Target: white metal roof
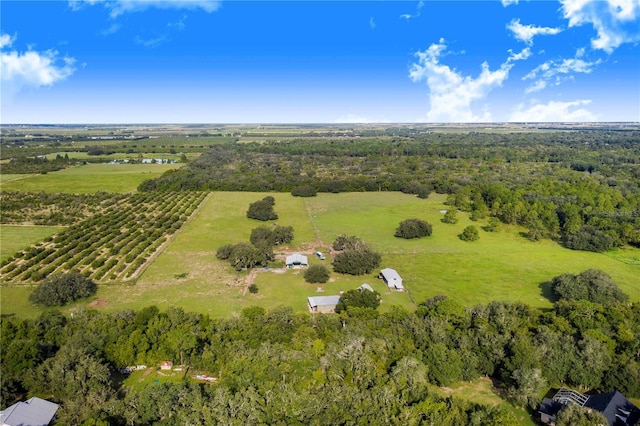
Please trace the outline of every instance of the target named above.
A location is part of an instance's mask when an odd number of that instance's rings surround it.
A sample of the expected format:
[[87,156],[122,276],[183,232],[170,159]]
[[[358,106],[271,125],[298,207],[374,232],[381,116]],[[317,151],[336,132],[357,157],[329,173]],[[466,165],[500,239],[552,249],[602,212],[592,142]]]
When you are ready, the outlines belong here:
[[402,279],[398,273],[393,269],[389,268],[384,268],[386,269],[381,270],[381,274],[384,278],[388,285],[393,285],[397,289],[404,289],[402,282]]
[[307,265],[308,263],[308,257],[301,254],[297,253],[296,254],[290,255],[286,257],[286,263],[287,265],[294,264],[302,264]]
[[308,297],[308,302],[311,307],[324,306],[333,305],[337,305],[340,300],[340,295],[333,295],[331,296],[318,296]]
[[26,425],[35,426],[46,426],[50,423],[59,407],[59,405],[49,401],[35,397],[26,401],[17,403],[0,412],[0,424],[10,426]]

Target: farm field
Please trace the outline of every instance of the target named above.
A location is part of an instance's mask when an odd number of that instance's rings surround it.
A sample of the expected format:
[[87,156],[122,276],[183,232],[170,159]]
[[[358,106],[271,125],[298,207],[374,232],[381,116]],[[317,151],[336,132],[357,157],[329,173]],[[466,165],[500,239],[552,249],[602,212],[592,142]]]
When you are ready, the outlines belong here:
[[141,182],[159,176],[167,170],[179,168],[183,164],[125,164],[121,165],[101,164],[89,164],[77,166],[43,175],[32,175],[23,179],[2,181],[2,189],[9,191],[34,191],[80,193],[91,193],[100,191],[113,192],[133,192]]
[[51,226],[17,226],[2,224],[0,227],[0,260],[3,260],[11,256],[19,250],[26,248],[30,245],[38,242],[64,229],[63,227]]
[[[354,276],[331,273],[331,281],[322,286],[305,283],[300,270],[281,271],[279,262],[268,270],[254,271],[250,279],[260,289],[256,295],[246,292],[249,278],[246,272],[237,273],[225,263],[215,258],[217,247],[248,240],[251,230],[267,223],[246,219],[245,212],[250,203],[262,198],[266,194],[217,192],[209,195],[192,221],[181,229],[164,251],[149,265],[134,285],[116,283],[100,286],[97,306],[110,311],[157,305],[162,309],[173,306],[226,318],[253,304],[267,308],[279,305],[291,306],[295,311],[305,312],[307,296],[337,294],[368,282],[382,294],[382,312],[394,305],[400,305],[410,310],[427,298],[444,294],[466,306],[498,300],[523,302],[536,307],[550,307],[548,280],[562,273],[577,273],[590,268],[600,269],[610,274],[632,301],[640,301],[637,278],[640,274],[640,249],[619,250],[605,254],[568,250],[550,241],[532,242],[520,235],[521,228],[503,225],[497,233],[481,232],[477,242],[463,242],[456,236],[469,224],[484,225],[469,221],[466,214],[459,214],[460,221],[455,226],[440,222],[446,196],[433,193],[426,201],[401,193],[359,193],[321,194],[313,198],[298,198],[285,194],[272,194],[276,200],[275,211],[279,214],[278,225],[294,227],[295,240],[287,247],[278,247],[275,252],[305,252],[313,264],[322,262],[312,255],[318,249],[325,251],[338,234],[357,235],[383,254],[381,267],[395,268],[403,278],[409,293],[389,292],[376,275]],[[423,218],[433,225],[433,235],[423,239],[405,241],[392,235],[400,220],[413,217]],[[2,296],[2,312],[16,312],[13,306],[24,310],[27,294],[16,290]],[[8,302],[6,296],[24,299],[21,303]],[[75,309],[87,305],[85,300],[69,307]],[[35,316],[38,311],[34,306],[26,315]]]

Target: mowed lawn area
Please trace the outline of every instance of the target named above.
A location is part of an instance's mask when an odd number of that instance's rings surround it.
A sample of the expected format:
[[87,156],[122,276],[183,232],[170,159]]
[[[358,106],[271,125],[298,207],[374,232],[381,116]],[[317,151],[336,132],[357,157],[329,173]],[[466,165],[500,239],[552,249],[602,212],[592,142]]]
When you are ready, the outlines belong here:
[[179,168],[183,164],[88,164],[73,167],[58,171],[45,174],[30,175],[22,179],[2,181],[2,190],[11,191],[36,191],[74,193],[92,193],[100,191],[125,193],[135,191],[138,185],[146,180],[158,177],[167,170]]
[[[135,284],[101,285],[97,297],[102,310],[138,309],[152,304],[164,308],[175,306],[216,316],[230,316],[253,304],[267,308],[279,305],[291,306],[295,311],[305,312],[307,296],[338,294],[367,282],[383,295],[381,311],[389,310],[392,305],[400,305],[410,310],[429,297],[444,294],[466,306],[498,300],[520,302],[539,307],[551,307],[549,280],[562,273],[577,273],[590,268],[601,269],[612,276],[633,301],[640,301],[640,289],[637,284],[640,273],[640,250],[628,249],[602,254],[568,250],[551,241],[532,242],[521,235],[525,229],[504,225],[496,233],[482,231],[483,222],[471,222],[465,213],[458,213],[460,221],[454,225],[441,223],[446,195],[433,194],[426,200],[402,193],[363,193],[321,194],[312,198],[297,198],[287,194],[237,193],[214,192],[206,198],[193,220],[186,224],[167,247],[147,268]],[[408,293],[390,292],[377,276],[377,272],[362,277],[331,273],[331,281],[322,286],[305,283],[302,270],[282,270],[283,260],[267,270],[261,269],[253,273],[237,272],[214,256],[221,245],[248,241],[251,229],[272,224],[294,227],[295,239],[289,246],[275,249],[284,253],[302,252],[307,254],[311,263],[323,263],[330,267],[330,258],[320,261],[313,254],[318,248],[327,254],[327,248],[339,234],[355,235],[363,239],[375,250],[383,254],[381,267],[395,268],[403,278]],[[433,235],[424,239],[406,240],[392,236],[401,220],[420,217],[433,225]],[[268,195],[274,196],[279,220],[272,222],[262,222],[245,218],[248,205]],[[480,240],[473,242],[461,241],[458,236],[469,223],[480,228]],[[259,290],[256,295],[245,291],[249,282],[255,283]],[[84,301],[64,309],[75,309],[88,304]],[[25,303],[16,303],[22,310]],[[37,310],[26,314],[33,317]],[[3,295],[3,310],[7,304]]]

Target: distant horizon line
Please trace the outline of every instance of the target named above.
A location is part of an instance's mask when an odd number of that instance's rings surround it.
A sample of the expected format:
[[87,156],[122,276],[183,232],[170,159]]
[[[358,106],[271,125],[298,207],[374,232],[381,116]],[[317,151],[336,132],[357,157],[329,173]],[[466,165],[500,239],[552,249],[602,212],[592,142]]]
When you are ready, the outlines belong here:
[[0,123],[0,127],[48,126],[111,126],[115,125],[124,126],[166,126],[170,125],[193,126],[218,126],[222,125],[229,126],[338,126],[361,125],[386,125],[441,126],[453,125],[458,126],[478,126],[501,125],[538,125],[542,124],[549,125],[609,125],[613,124],[624,125],[640,125],[640,121],[586,121],[582,122],[564,121],[547,121],[499,122],[494,122],[89,122],[67,123]]

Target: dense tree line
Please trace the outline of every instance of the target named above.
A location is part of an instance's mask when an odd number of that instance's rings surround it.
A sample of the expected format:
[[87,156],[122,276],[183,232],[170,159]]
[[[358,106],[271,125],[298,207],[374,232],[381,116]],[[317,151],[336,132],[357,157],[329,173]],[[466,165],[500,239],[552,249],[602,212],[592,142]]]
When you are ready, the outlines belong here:
[[145,182],[138,188],[144,191],[161,189],[192,190],[272,191],[290,192],[307,197],[317,192],[401,191],[425,197],[430,191],[451,194],[451,205],[470,214],[474,221],[492,215],[505,223],[522,225],[530,229],[530,239],[553,238],[574,249],[601,251],[624,244],[640,245],[640,132],[591,130],[586,131],[535,133],[480,133],[454,134],[405,131],[394,136],[328,139],[304,138],[282,142],[217,144],[195,161],[179,170],[165,173],[162,177]]
[[[173,308],[161,312],[156,308],[106,313],[91,310],[78,312],[70,319],[55,311],[46,311],[36,320],[3,317],[0,338],[4,356],[1,366],[3,407],[27,392],[57,401],[63,405],[57,416],[62,424],[76,424],[89,419],[117,424],[275,424],[279,423],[324,424],[519,424],[505,409],[436,396],[435,387],[489,375],[508,398],[520,405],[537,406],[539,391],[563,384],[585,391],[609,391],[616,388],[628,397],[640,397],[640,305],[624,303],[602,305],[584,301],[559,301],[550,312],[519,304],[498,302],[464,308],[443,296],[424,301],[413,314],[396,307],[383,314],[371,310],[369,315],[297,315],[288,308],[247,308],[238,317],[218,319]],[[120,389],[118,367],[143,363],[153,367],[166,358],[189,366],[190,371],[204,371],[221,379],[215,384],[197,384],[188,378],[178,383],[149,384],[142,389]]]

